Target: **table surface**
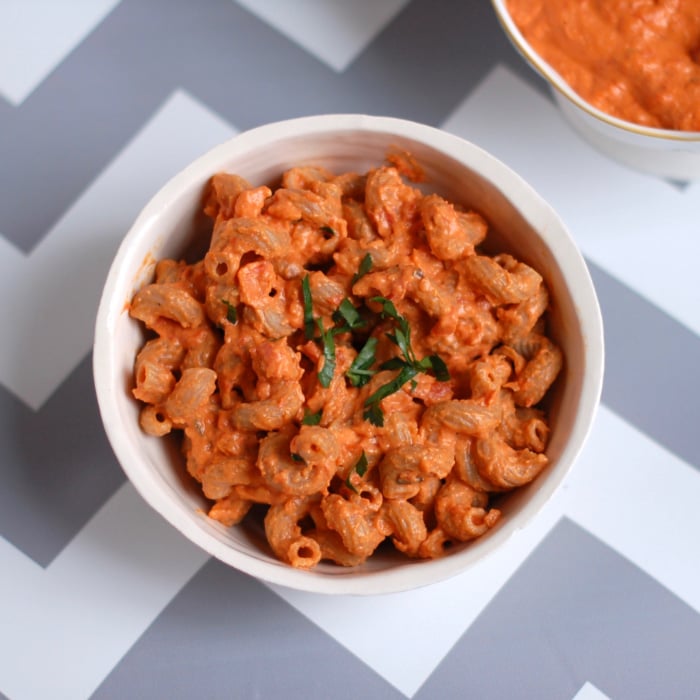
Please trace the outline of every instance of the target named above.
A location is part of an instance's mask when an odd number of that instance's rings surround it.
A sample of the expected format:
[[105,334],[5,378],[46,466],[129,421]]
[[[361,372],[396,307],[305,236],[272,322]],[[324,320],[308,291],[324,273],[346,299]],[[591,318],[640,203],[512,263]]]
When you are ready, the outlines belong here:
[[[4,0],[0,5],[0,288],[0,474],[0,691],[13,700],[40,698],[425,698],[450,697],[567,699],[696,698],[700,695],[700,547],[700,443],[698,432],[700,381],[700,296],[698,285],[700,183],[668,182],[623,168],[593,150],[562,120],[544,86],[503,37],[488,2],[447,0],[363,0],[355,3],[269,0],[100,0],[45,3]],[[561,214],[586,258],[600,298],[606,331],[607,367],[601,407],[589,441],[562,489],[537,519],[488,561],[468,573],[419,591],[379,597],[319,597],[263,584],[208,558],[156,516],[126,481],[104,437],[92,386],[91,345],[98,295],[119,241],[149,196],[185,163],[233,134],[267,121],[326,112],[358,112],[410,118],[452,131],[488,149],[526,178]]]

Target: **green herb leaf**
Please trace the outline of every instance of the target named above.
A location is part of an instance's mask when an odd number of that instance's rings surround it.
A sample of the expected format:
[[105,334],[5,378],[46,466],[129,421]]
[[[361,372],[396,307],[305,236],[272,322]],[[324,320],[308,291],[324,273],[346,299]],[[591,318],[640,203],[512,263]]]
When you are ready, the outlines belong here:
[[312,339],[315,331],[313,312],[313,306],[309,278],[307,274],[302,280],[302,292],[304,312],[304,323],[305,337],[308,339]]
[[317,425],[320,423],[322,416],[322,410],[314,413],[309,412],[307,408],[301,421],[303,425]]
[[296,453],[290,453],[290,455],[293,461],[306,464],[304,458],[300,455]]
[[437,380],[441,382],[446,382],[450,380],[450,376],[449,371],[444,361],[437,355],[431,355],[427,358],[431,360],[431,368]]
[[237,316],[237,311],[235,306],[228,301],[224,299],[220,300],[224,303],[227,309],[226,320],[233,324],[236,324],[238,319]]
[[317,319],[316,321],[320,334],[323,348],[324,364],[318,374],[319,381],[323,387],[328,387],[332,380],[335,372],[336,362],[336,358],[334,336],[332,329],[325,330],[321,319]]
[[381,315],[392,318],[397,321],[402,319],[405,320],[398,312],[393,302],[385,297],[381,296],[375,296],[369,300],[380,304],[382,308]]
[[382,363],[379,367],[379,369],[384,370],[399,370],[408,365],[408,363],[404,360],[399,357],[393,357],[388,360]]
[[366,474],[368,467],[368,461],[365,453],[363,449],[363,451],[360,458],[354,468],[354,470],[361,478]]
[[410,330],[407,326],[405,327],[401,326],[395,330],[395,333],[386,333],[387,337],[395,344],[398,346],[407,362],[412,364],[416,364],[415,355],[411,347]]
[[373,403],[365,408],[363,415],[363,418],[368,421],[374,425],[379,427],[383,427],[384,423],[384,418],[382,410],[378,403]]
[[383,415],[380,405],[381,400],[396,392],[407,382],[411,380],[418,374],[419,370],[411,365],[405,364],[395,378],[382,385],[366,399],[364,403],[365,409],[363,417],[375,425],[383,426]]
[[320,228],[321,232],[325,233],[328,240],[329,239],[336,236],[336,231],[331,227],[327,225],[322,225]]
[[[399,313],[391,300],[380,296],[370,299],[382,305],[382,315],[387,316],[396,321],[397,325],[393,333],[389,332],[386,335],[394,344],[398,346],[404,358],[404,363],[413,367],[418,371],[423,372],[432,371],[437,379],[442,382],[450,380],[449,371],[444,361],[436,354],[417,360],[416,356],[411,344],[411,330],[407,319]],[[393,358],[381,365],[381,369],[399,369],[402,363],[401,359]]]
[[376,346],[378,341],[376,337],[370,337],[355,358],[346,373],[347,378],[353,386],[359,387],[365,385],[376,372],[370,368],[375,361]]
[[378,403],[388,396],[396,392],[408,381],[417,375],[419,371],[414,367],[410,365],[404,365],[395,378],[382,385],[366,399],[365,404]]
[[370,300],[381,305],[381,315],[392,319],[397,323],[392,332],[387,332],[387,337],[400,349],[402,357],[391,358],[380,365],[380,369],[387,370],[400,370],[394,379],[381,386],[365,400],[363,417],[379,427],[383,426],[383,415],[380,405],[381,400],[387,396],[397,391],[407,382],[411,381],[411,389],[415,390],[417,383],[414,378],[418,373],[432,370],[441,381],[449,380],[449,373],[445,364],[437,355],[432,355],[418,361],[411,345],[411,331],[410,326],[406,318],[400,314],[391,300],[381,296],[376,296]]
[[368,273],[372,269],[373,263],[372,256],[367,252],[360,263],[358,270],[352,278],[351,283],[351,287],[360,279]]
[[368,467],[368,461],[364,449],[359,459],[350,471],[345,482],[346,486],[356,493],[358,493],[357,489],[352,482],[352,476],[356,473],[361,479],[366,474]]
[[361,316],[357,309],[347,297],[341,301],[341,303],[333,314],[333,321],[341,327],[335,329],[336,333],[346,332],[358,329],[365,326],[366,322]]

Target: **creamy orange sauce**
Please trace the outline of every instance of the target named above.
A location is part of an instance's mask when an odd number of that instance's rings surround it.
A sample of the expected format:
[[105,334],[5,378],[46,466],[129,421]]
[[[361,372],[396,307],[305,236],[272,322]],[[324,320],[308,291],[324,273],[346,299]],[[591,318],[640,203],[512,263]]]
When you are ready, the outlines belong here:
[[414,158],[394,153],[387,164],[364,173],[335,173],[309,166],[284,171],[279,187],[255,186],[234,173],[213,176],[203,210],[214,220],[210,244],[204,258],[192,263],[167,258],[156,263],[154,281],[138,290],[128,310],[152,332],[135,359],[133,395],[142,402],[140,426],[152,436],[180,433],[187,470],[211,504],[207,514],[224,526],[234,526],[263,506],[265,534],[273,554],[294,567],[311,568],[324,559],[347,567],[361,564],[386,540],[408,557],[432,558],[444,555],[450,544],[479,538],[499,522],[498,495],[531,482],[549,464],[546,449],[550,427],[544,398],[562,368],[563,354],[547,335],[548,290],[540,273],[506,253],[490,256],[481,248],[490,227],[480,214],[418,189],[412,183],[425,177]]
[[548,62],[577,93],[595,107],[615,117],[650,127],[700,132],[700,0],[507,0],[508,10],[522,34],[543,59]]

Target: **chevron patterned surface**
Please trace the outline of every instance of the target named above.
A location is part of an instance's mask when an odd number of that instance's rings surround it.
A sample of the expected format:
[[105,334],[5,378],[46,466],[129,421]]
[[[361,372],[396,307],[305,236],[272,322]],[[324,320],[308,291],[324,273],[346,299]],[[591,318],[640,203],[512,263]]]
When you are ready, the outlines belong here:
[[[588,148],[564,123],[544,90],[503,37],[488,4],[449,0],[377,0],[355,3],[283,0],[70,0],[57,8],[37,0],[3,0],[0,13],[0,292],[7,302],[0,312],[0,645],[0,692],[12,700],[43,698],[346,698],[523,697],[584,700],[698,697],[700,673],[692,655],[700,637],[700,510],[700,448],[696,436],[700,386],[700,296],[694,270],[700,254],[700,184],[669,183],[629,171]],[[248,127],[282,118],[330,111],[385,114],[423,121],[463,136],[488,149],[526,177],[561,212],[589,263],[603,308],[608,356],[603,404],[588,445],[564,486],[542,514],[478,571],[418,591],[381,597],[325,599],[260,583],[209,559],[160,520],[125,481],[102,432],[91,382],[90,349],[97,299],[112,256],[141,205],[179,168],[209,147]]]

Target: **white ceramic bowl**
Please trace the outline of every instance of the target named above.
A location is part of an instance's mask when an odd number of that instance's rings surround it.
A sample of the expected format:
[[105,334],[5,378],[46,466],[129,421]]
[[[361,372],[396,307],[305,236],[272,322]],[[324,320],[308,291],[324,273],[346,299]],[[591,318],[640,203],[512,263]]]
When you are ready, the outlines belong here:
[[[530,186],[499,161],[471,143],[434,128],[402,120],[358,115],[330,115],[303,118],[263,126],[239,135],[202,156],[164,186],[146,206],[123,241],[111,266],[97,314],[93,363],[98,403],[108,438],[123,469],[143,498],[186,537],[220,560],[265,581],[308,591],[342,594],[376,594],[414,588],[444,579],[477,565],[484,556],[496,550],[538,512],[561,483],[585,442],[599,401],[603,370],[603,340],[601,315],[589,273],[578,250],[560,219]],[[138,424],[139,409],[129,392],[135,355],[145,339],[139,324],[129,317],[126,308],[135,291],[150,280],[157,258],[176,257],[201,230],[205,220],[199,213],[203,190],[210,176],[220,171],[236,172],[255,184],[274,182],[286,168],[306,163],[320,164],[337,172],[364,171],[383,162],[387,150],[394,145],[411,151],[424,167],[431,189],[483,212],[493,226],[492,241],[536,267],[547,280],[553,300],[552,333],[566,355],[566,367],[555,392],[549,453],[552,464],[533,484],[507,496],[501,506],[505,517],[485,536],[469,544],[453,548],[447,557],[433,561],[418,561],[381,553],[359,568],[349,569],[323,563],[311,571],[297,570],[275,560],[266,544],[261,526],[254,524],[226,529],[202,513],[205,502],[197,489],[186,485],[182,457],[166,440],[145,436]]]
[[563,78],[534,50],[521,33],[508,12],[506,0],[492,0],[497,16],[510,41],[530,65],[549,85],[554,98],[565,117],[581,136],[597,149],[619,162],[638,170],[662,177],[684,181],[700,178],[700,132],[693,132],[652,128],[632,123],[612,116],[591,105],[575,92]]

